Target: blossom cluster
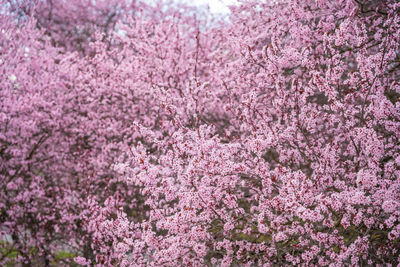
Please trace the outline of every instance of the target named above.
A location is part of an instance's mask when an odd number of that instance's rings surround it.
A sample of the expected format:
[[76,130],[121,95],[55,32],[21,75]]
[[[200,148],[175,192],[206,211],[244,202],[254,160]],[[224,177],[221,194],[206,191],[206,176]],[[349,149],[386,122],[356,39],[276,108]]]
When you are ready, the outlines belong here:
[[[229,19],[223,20],[202,15],[196,9],[170,2],[148,5],[143,1],[108,1],[16,0],[7,2],[0,14],[0,80],[0,210],[1,264],[20,263],[29,266],[69,265],[94,266],[304,266],[395,265],[400,263],[400,6],[398,1],[319,0],[243,1],[232,7]],[[60,257],[60,251],[71,253],[69,257]]]

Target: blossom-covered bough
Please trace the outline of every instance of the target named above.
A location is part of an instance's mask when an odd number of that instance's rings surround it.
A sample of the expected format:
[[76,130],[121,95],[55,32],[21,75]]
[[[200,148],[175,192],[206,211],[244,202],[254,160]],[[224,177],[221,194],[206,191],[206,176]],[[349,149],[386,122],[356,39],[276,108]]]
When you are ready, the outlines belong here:
[[400,260],[400,3],[396,1],[340,0],[336,1],[320,0],[244,1],[232,8],[229,21],[207,21],[196,10],[170,3],[147,5],[139,1],[91,1],[82,9],[82,1],[6,1],[0,17],[0,78],[0,230],[3,238],[0,255],[2,264],[116,266],[285,266],[398,265]]

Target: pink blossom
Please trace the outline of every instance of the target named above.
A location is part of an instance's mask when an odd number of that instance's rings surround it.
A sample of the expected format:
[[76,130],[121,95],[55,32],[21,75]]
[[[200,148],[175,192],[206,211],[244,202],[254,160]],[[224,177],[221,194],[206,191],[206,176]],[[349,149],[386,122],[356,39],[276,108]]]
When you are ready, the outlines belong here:
[[[0,19],[0,184],[0,228],[18,257],[2,257],[0,265],[73,264],[104,266],[202,266],[214,264],[220,266],[311,266],[317,264],[323,266],[399,264],[398,247],[400,212],[400,126],[399,3],[395,0],[379,1],[329,0],[243,1],[231,7],[231,17],[222,20],[203,9],[165,1],[147,1],[35,0],[0,1],[3,7]],[[73,252],[77,257],[60,260],[57,254],[64,250]]]

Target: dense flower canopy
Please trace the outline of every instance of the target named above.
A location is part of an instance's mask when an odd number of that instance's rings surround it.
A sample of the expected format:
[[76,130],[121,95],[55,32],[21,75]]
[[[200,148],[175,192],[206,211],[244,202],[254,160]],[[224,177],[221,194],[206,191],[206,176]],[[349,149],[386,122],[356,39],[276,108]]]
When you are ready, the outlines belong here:
[[306,266],[381,265],[400,264],[400,2],[393,0],[319,0],[243,1],[232,7],[229,20],[219,20],[193,8],[171,2],[158,2],[153,6],[141,1],[41,0],[1,0],[0,23],[0,233],[0,263],[5,266],[19,263],[28,266],[269,266],[299,265]]

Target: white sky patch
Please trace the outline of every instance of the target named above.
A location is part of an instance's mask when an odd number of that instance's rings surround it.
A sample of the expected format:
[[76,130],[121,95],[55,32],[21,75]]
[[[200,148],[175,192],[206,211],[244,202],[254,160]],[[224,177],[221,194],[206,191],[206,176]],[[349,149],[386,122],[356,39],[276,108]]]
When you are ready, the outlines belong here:
[[239,3],[235,0],[187,0],[183,1],[190,5],[201,6],[206,6],[208,5],[210,9],[210,12],[216,14],[222,14],[226,15],[230,13],[229,7],[227,6],[237,4]]

